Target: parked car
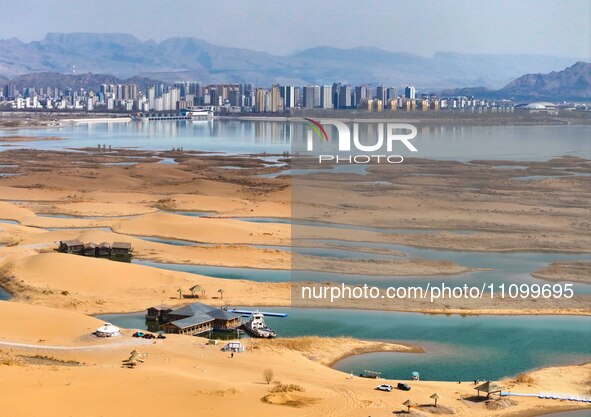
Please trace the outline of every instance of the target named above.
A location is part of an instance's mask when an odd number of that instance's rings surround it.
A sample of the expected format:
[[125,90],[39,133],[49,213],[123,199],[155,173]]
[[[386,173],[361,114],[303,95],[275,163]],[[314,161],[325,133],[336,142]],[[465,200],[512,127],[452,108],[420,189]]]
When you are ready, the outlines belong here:
[[411,388],[408,384],[404,383],[398,383],[397,386],[398,389],[401,390],[406,391],[410,391],[411,389]]
[[143,338],[146,339],[153,339],[156,337],[153,334],[147,333],[143,335]]
[[164,334],[160,333],[159,333],[157,337],[159,339],[166,339],[166,336]]
[[144,337],[144,333],[139,331],[137,332],[136,332],[131,336],[136,337]]
[[391,392],[393,388],[392,385],[386,384],[382,384],[378,386],[377,385],[376,390],[378,390],[387,392]]

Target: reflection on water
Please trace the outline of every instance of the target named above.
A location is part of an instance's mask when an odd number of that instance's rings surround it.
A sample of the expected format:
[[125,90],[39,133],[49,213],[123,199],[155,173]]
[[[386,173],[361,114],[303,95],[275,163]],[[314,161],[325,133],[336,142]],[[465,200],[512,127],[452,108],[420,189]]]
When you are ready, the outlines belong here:
[[[0,136],[15,135],[46,137],[51,136],[64,137],[63,141],[34,141],[25,143],[27,148],[46,149],[62,149],[85,147],[103,143],[116,147],[134,147],[156,150],[169,150],[173,147],[182,147],[186,150],[197,150],[211,152],[244,153],[280,153],[290,150],[290,144],[305,140],[305,125],[298,122],[227,120],[219,119],[204,123],[195,123],[162,121],[158,122],[101,123],[81,124],[57,128],[35,129],[22,129],[0,132]],[[588,139],[591,135],[591,126],[420,126],[417,137],[412,142],[420,152],[411,154],[403,147],[392,151],[405,156],[464,161],[479,159],[532,160],[544,160],[563,155],[589,157],[591,150]],[[374,143],[375,139],[367,134],[365,129],[360,129],[360,143]],[[24,147],[21,142],[13,145]]]

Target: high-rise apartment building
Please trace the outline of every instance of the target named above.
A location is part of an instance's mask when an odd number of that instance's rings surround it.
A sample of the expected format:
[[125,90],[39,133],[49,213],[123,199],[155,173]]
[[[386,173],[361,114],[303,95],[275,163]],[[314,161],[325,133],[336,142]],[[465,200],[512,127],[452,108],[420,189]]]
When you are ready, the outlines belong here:
[[315,86],[309,85],[311,86],[304,86],[303,89],[304,92],[303,97],[303,107],[308,109],[318,107],[320,106],[320,86]]
[[281,86],[280,89],[280,95],[283,101],[283,105],[284,109],[288,109],[296,107],[297,101],[296,102],[295,91],[295,87],[293,86]]
[[320,107],[324,109],[328,109],[333,107],[332,96],[332,92],[333,90],[331,85],[324,85],[320,87]]
[[279,86],[277,85],[273,85],[270,92],[270,107],[269,111],[275,113],[281,110],[282,110],[282,100],[280,95]]
[[382,103],[385,103],[387,99],[387,89],[386,87],[382,85],[383,86],[378,86],[376,89],[376,93],[375,98],[379,100],[381,100]]
[[339,98],[339,104],[338,108],[344,109],[351,108],[352,104],[351,105],[352,95],[352,90],[350,85],[344,85],[340,87]]
[[255,91],[255,111],[259,113],[262,113],[266,111],[265,104],[267,92],[266,90],[261,88],[257,88]]

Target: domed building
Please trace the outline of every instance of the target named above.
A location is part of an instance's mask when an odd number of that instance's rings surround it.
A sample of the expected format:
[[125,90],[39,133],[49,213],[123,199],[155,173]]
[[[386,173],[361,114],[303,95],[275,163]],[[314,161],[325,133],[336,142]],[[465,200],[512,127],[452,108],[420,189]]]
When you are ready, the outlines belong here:
[[522,108],[529,111],[531,113],[541,113],[556,114],[558,113],[556,105],[552,103],[548,102],[534,102],[523,106]]
[[120,328],[110,323],[104,323],[104,325],[96,329],[97,330],[93,333],[98,337],[114,337],[119,336],[121,335]]

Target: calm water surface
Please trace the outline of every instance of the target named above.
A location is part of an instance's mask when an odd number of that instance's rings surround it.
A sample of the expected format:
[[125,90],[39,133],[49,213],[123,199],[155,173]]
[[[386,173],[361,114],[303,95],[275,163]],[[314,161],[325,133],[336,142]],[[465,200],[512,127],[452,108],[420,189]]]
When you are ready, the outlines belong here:
[[[291,122],[215,120],[207,123],[163,122],[97,123],[83,124],[46,129],[23,129],[0,132],[0,136],[19,135],[44,137],[56,135],[65,139],[61,141],[42,141],[13,144],[19,147],[45,149],[58,149],[89,147],[105,144],[115,147],[133,147],[155,150],[168,150],[173,147],[210,152],[223,152],[235,154],[250,153],[278,153],[289,151],[292,141],[302,140],[305,136],[303,123]],[[591,126],[465,126],[425,127],[417,123],[418,134],[413,143],[419,151],[411,156],[429,158],[465,161],[477,159],[532,160],[546,160],[557,156],[572,155],[589,158],[591,154]],[[395,151],[404,156],[410,156],[402,146]],[[355,169],[350,167],[343,170]]]
[[[591,352],[591,318],[570,316],[488,316],[428,315],[412,313],[326,309],[277,308],[265,307],[266,311],[288,312],[288,318],[267,317],[265,321],[283,337],[293,337],[309,335],[330,336],[350,336],[363,339],[398,341],[423,346],[428,353],[379,353],[359,355],[342,360],[335,365],[336,369],[357,374],[365,369],[380,371],[386,378],[409,379],[412,371],[420,371],[422,379],[437,380],[454,380],[495,379],[516,374],[526,370],[551,364],[572,364],[587,361]],[[145,328],[144,312],[124,315],[108,315],[99,317],[122,327],[133,328]]]
[[[387,287],[392,285],[403,286],[411,285],[425,287],[430,282],[446,282],[461,286],[465,284],[481,287],[484,283],[546,284],[549,282],[532,277],[531,273],[555,261],[589,261],[589,254],[576,254],[517,252],[503,253],[451,251],[420,248],[403,245],[327,240],[314,240],[315,243],[331,243],[343,246],[389,249],[406,253],[408,257],[439,260],[447,260],[463,266],[478,268],[490,268],[490,270],[469,272],[463,274],[433,277],[429,276],[380,276],[360,274],[349,274],[303,271],[304,265],[299,270],[297,260],[292,264],[292,270],[281,270],[246,268],[234,268],[218,266],[208,266],[189,264],[174,264],[135,259],[133,263],[170,270],[186,272],[220,278],[241,279],[270,282],[301,281],[328,282],[344,282],[350,284],[367,284],[382,287]],[[337,249],[293,246],[290,251],[307,255],[335,257],[347,259],[401,259],[390,255],[370,255],[359,252]],[[572,287],[576,294],[591,294],[591,284],[574,283]],[[281,250],[289,248],[274,247]]]
[[[381,371],[386,377],[408,379],[412,371],[419,371],[423,378],[453,380],[496,379],[541,366],[589,361],[591,346],[591,319],[584,317],[433,316],[407,313],[337,310],[294,309],[277,309],[289,312],[287,319],[269,318],[268,323],[282,336],[320,335],[329,336],[345,335],[367,339],[396,340],[419,344],[427,349],[428,354],[371,354],[352,357],[335,364],[337,369],[357,373],[365,369]],[[23,129],[16,131],[0,131],[0,135],[59,136],[66,140],[15,143],[16,147],[60,150],[79,147],[94,147],[98,144],[156,150],[167,150],[179,146],[189,150],[236,154],[249,153],[280,153],[290,150],[291,143],[304,137],[302,125],[279,122],[216,121],[190,124],[183,122],[119,123],[82,124],[54,129]],[[501,159],[509,161],[541,161],[564,155],[591,157],[591,126],[514,126],[425,128],[419,125],[419,134],[412,142],[419,150],[416,157],[464,161],[479,159]],[[583,255],[520,253],[505,254],[439,251],[396,245],[365,243],[368,248],[372,245],[406,252],[410,256],[451,260],[461,265],[494,268],[494,271],[477,272],[449,278],[458,282],[476,283],[485,281],[540,282],[528,274],[534,270],[555,260],[583,259]],[[135,261],[146,265],[229,278],[244,278],[267,281],[283,281],[293,279],[290,271],[283,271],[159,264]],[[103,317],[124,327],[143,327],[143,313],[133,314]],[[339,280],[348,279],[367,282],[384,280],[360,275],[314,274],[320,280]],[[414,277],[399,277],[386,282],[419,284],[425,281]],[[357,167],[341,167],[342,172],[365,173]],[[308,254],[326,253],[326,249],[308,248]],[[577,292],[588,292],[589,286],[578,284]],[[356,242],[333,241],[339,245],[360,245]],[[0,289],[0,299],[9,298]],[[403,148],[398,153],[407,156]],[[175,163],[172,159],[162,163]]]

